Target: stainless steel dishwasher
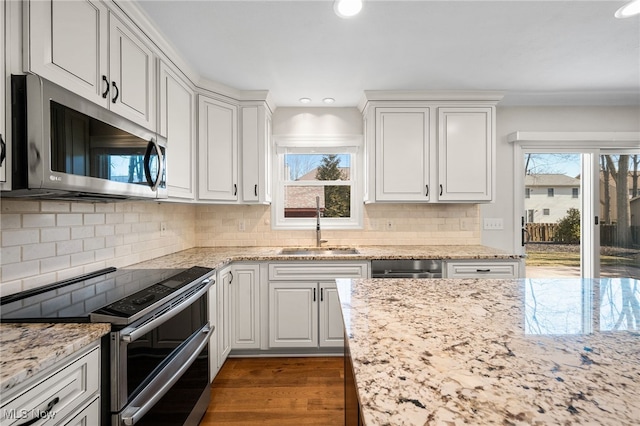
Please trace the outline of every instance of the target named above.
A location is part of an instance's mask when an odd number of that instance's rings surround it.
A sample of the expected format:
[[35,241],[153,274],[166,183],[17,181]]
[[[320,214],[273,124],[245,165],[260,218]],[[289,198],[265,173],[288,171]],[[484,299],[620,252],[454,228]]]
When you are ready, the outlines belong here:
[[400,259],[388,260],[372,260],[372,278],[442,278],[442,260],[424,259]]

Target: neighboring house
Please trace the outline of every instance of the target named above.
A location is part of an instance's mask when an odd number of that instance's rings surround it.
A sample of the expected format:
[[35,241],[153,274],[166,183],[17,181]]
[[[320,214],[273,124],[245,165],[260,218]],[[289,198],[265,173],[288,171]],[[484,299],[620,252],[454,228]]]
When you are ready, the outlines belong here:
[[[316,217],[316,197],[319,197],[321,214],[324,210],[325,205],[324,186],[298,186],[293,185],[285,187],[285,217]],[[316,180],[317,168],[315,168],[300,177],[295,181],[309,181]],[[349,172],[349,168],[340,168],[341,172],[348,178]]]
[[567,215],[567,211],[571,208],[580,209],[580,179],[575,178],[561,174],[531,174],[525,176],[525,199],[526,221],[529,223],[556,223]]

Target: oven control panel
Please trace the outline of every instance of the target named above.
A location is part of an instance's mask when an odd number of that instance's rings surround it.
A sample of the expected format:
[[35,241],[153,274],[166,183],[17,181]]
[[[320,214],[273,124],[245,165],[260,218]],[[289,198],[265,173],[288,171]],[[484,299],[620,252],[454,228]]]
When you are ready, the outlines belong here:
[[104,320],[106,317],[123,318],[129,318],[142,311],[148,307],[164,299],[169,297],[174,293],[179,292],[181,288],[190,284],[212,273],[213,269],[196,266],[179,273],[160,282],[152,285],[106,306],[92,313],[92,318]]

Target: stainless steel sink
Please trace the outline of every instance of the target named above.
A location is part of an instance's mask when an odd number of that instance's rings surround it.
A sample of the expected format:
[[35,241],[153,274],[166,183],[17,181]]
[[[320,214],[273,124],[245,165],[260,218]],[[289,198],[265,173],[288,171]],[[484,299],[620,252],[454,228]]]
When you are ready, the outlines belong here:
[[359,254],[358,250],[354,248],[340,247],[335,248],[325,247],[309,247],[305,248],[295,247],[290,248],[283,248],[280,252],[281,255],[302,255],[323,256],[344,255],[348,255]]

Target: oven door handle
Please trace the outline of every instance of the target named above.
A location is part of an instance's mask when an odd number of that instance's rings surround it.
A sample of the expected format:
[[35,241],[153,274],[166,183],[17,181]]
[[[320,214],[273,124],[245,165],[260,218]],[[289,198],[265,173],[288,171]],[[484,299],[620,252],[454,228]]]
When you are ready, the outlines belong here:
[[202,281],[206,285],[198,291],[171,308],[167,311],[140,324],[126,328],[121,331],[120,340],[124,342],[131,343],[175,316],[188,307],[208,291],[208,290],[215,281],[213,278],[208,278]]
[[[121,416],[122,424],[129,426],[135,425],[166,393],[182,376],[186,370],[190,367],[201,352],[209,342],[209,336],[211,329],[208,322],[201,330],[203,336],[201,335],[192,339],[189,345],[185,346],[178,356],[171,360],[164,370],[157,375],[151,383],[133,400],[129,406],[124,409]],[[168,371],[172,366],[180,366],[174,372]],[[151,397],[146,395],[148,389],[152,393]],[[142,400],[139,406],[136,403],[139,398]],[[153,385],[157,385],[160,389],[155,389]],[[195,348],[190,347],[197,344]]]

